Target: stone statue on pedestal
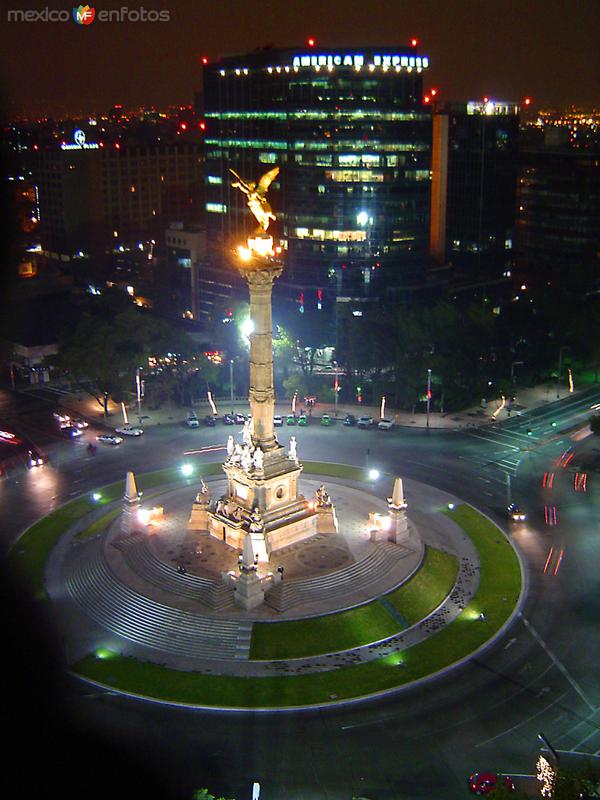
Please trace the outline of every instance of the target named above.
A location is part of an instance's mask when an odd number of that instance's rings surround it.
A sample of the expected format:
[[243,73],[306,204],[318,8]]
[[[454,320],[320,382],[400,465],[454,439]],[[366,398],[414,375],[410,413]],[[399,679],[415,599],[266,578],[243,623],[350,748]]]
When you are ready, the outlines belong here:
[[288,454],[290,459],[296,461],[298,460],[297,455],[297,442],[295,436],[291,436],[290,441],[289,453]]
[[259,472],[263,470],[264,454],[261,448],[257,447],[254,451],[253,458],[253,465],[255,470]]
[[230,459],[234,452],[234,439],[232,435],[229,435],[227,441],[227,455]]

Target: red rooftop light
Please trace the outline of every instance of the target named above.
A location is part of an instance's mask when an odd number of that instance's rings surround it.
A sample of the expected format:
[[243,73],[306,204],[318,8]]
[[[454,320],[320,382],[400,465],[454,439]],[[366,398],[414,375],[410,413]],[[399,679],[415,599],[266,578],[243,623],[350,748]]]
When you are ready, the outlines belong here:
[[413,37],[412,39],[411,37],[410,43],[411,47],[415,48],[419,44],[419,40],[418,39]]
[[430,93],[432,97],[437,95],[438,90],[436,88],[432,88],[430,91]]
[[524,102],[526,106],[527,106],[531,104],[531,98],[528,97],[524,99]]
[[208,59],[206,56],[202,56],[201,58],[201,62],[203,65],[207,65],[208,63]]
[[309,37],[307,41],[308,46],[310,47],[314,47],[316,44],[316,39],[313,37]]

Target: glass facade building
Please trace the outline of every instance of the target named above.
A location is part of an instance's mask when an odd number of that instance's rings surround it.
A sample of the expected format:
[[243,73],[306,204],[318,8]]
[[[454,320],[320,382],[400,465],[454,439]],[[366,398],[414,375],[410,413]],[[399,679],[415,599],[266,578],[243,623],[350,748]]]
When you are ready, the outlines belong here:
[[254,180],[277,164],[282,170],[268,193],[278,218],[272,231],[287,247],[286,268],[278,290],[299,303],[316,298],[325,303],[341,295],[367,297],[412,278],[422,270],[428,249],[431,141],[431,112],[423,100],[422,82],[429,60],[412,47],[325,50],[269,49],[223,59],[204,68],[204,96],[206,131],[205,211],[211,275],[207,275],[205,290],[218,292],[235,279],[230,257],[234,246],[252,230],[243,195],[231,186],[233,179],[227,169],[232,168],[247,180]]

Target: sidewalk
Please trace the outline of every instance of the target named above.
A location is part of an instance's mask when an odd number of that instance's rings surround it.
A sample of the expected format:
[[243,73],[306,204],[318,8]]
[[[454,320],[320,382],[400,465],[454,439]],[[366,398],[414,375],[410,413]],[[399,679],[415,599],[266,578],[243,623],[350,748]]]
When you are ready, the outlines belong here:
[[[459,429],[470,428],[502,421],[537,407],[556,401],[556,387],[554,383],[548,383],[530,388],[518,388],[510,413],[507,407],[501,408],[501,400],[488,401],[486,407],[476,406],[456,412],[429,412],[429,427],[435,429]],[[97,402],[86,393],[75,393],[65,396],[60,402],[61,407],[92,422],[111,428],[120,426],[123,422],[121,406],[110,402],[109,407],[109,418],[105,419]],[[191,408],[166,402],[158,409],[150,409],[142,402],[138,418],[135,400],[126,405],[130,423],[150,427],[156,425],[183,425]],[[342,421],[347,414],[372,416],[376,422],[380,416],[380,407],[357,404],[340,403],[336,410],[331,403],[316,403],[311,416],[318,420],[324,412]],[[427,427],[427,415],[421,412],[397,411],[388,407],[385,412],[386,417],[392,418],[399,427]],[[219,416],[232,411],[249,412],[248,401],[222,399],[214,401]],[[205,416],[213,412],[207,399],[194,404],[193,408],[201,422]],[[276,401],[275,413],[284,416],[291,413],[290,401]],[[561,386],[561,399],[566,398],[568,390]],[[297,403],[296,414],[302,405]]]

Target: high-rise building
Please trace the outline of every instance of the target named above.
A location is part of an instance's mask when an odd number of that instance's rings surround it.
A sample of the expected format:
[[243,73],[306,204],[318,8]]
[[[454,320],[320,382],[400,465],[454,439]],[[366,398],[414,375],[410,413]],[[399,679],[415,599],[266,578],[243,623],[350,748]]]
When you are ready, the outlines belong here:
[[201,145],[196,140],[187,141],[170,136],[155,136],[150,140],[131,135],[101,138],[92,127],[74,126],[71,135],[61,141],[50,140],[40,143],[32,154],[32,169],[38,193],[40,222],[39,233],[43,252],[64,261],[90,256],[97,259],[107,252],[136,248],[139,242],[150,240],[160,241],[166,226],[172,221],[192,222],[198,214],[202,168]]
[[232,187],[231,167],[246,180],[255,180],[278,164],[282,169],[268,192],[278,218],[273,231],[287,246],[286,269],[276,290],[300,308],[306,303],[326,304],[341,295],[371,296],[423,273],[428,247],[431,140],[431,113],[423,98],[422,83],[429,61],[415,46],[374,48],[300,49],[264,49],[243,55],[226,57],[204,67],[204,100],[206,131],[205,208],[211,273],[204,289],[207,296],[218,286],[214,302],[237,281],[230,255],[235,244],[247,235],[248,219],[242,194]]
[[511,268],[513,259],[519,123],[518,108],[515,104],[486,100],[479,102],[453,104],[435,114],[433,122],[431,252],[438,263],[452,265],[451,282],[472,283],[500,280]]
[[548,127],[542,145],[522,151],[517,190],[517,214],[516,261],[521,279],[532,285],[565,285],[577,291],[585,292],[600,289],[600,147],[578,148],[566,128]]

